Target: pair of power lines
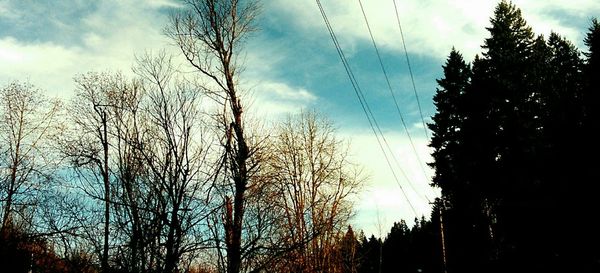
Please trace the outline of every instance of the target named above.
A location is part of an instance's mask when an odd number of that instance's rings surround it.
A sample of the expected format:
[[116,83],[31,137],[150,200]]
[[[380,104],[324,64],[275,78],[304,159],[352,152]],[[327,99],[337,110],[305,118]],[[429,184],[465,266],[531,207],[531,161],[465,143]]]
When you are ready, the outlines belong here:
[[[425,195],[420,195],[410,179],[399,163],[379,125],[370,107],[350,65],[340,45],[334,30],[320,0],[316,0],[319,9],[334,45],[347,74],[358,100],[381,150],[394,179],[415,216],[419,216],[405,189],[400,182],[399,178],[391,161],[393,160],[401,175],[406,180],[413,191],[419,196],[431,204],[431,200]],[[408,138],[410,145],[424,177],[428,179],[423,162],[419,155],[395,95],[386,69],[370,26],[368,18],[361,0],[358,0],[365,23],[379,63],[389,91],[405,132]],[[392,0],[396,17],[397,25],[399,29],[406,60],[413,89],[426,138],[429,139],[429,135],[424,117],[415,83],[409,56],[407,50],[397,5],[395,1]]]

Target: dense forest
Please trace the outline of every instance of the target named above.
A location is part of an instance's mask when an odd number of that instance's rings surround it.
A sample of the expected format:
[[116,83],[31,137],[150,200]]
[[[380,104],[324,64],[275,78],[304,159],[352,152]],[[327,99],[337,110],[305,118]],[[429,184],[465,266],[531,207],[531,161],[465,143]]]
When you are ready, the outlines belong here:
[[523,18],[519,9],[510,3],[502,2],[495,9],[481,55],[468,64],[457,50],[452,50],[444,67],[444,77],[438,81],[439,87],[434,99],[438,111],[433,118],[434,122],[430,127],[434,134],[430,146],[434,149],[432,166],[436,171],[433,183],[442,189],[442,199],[437,202],[443,211],[447,250],[447,265],[449,272],[598,272],[600,268],[600,253],[595,246],[599,243],[597,214],[598,172],[596,155],[598,151],[595,134],[598,130],[598,99],[600,68],[600,23],[593,19],[584,42],[588,50],[582,55],[571,42],[553,32],[548,37],[536,36]]
[[[598,211],[598,148],[600,73],[600,22],[593,18],[583,42],[587,48],[583,52],[559,34],[535,35],[516,6],[506,0],[496,5],[481,52],[468,63],[457,49],[450,50],[433,100],[437,110],[430,124],[434,175],[432,185],[441,189],[442,196],[435,201],[430,217],[396,222],[385,237],[368,236],[349,225],[353,198],[367,179],[361,168],[350,161],[346,143],[338,138],[329,119],[308,110],[269,126],[247,119],[244,93],[239,86],[239,57],[248,34],[255,30],[254,22],[259,10],[257,2],[230,0],[189,0],[184,11],[173,14],[164,32],[180,50],[180,57],[162,53],[137,56],[133,78],[119,73],[91,72],[75,76],[76,94],[69,102],[45,98],[43,91],[26,82],[11,82],[0,89],[0,272],[170,272],[349,272],[600,272],[600,225],[594,216]],[[194,73],[181,73],[174,59],[182,57]]]

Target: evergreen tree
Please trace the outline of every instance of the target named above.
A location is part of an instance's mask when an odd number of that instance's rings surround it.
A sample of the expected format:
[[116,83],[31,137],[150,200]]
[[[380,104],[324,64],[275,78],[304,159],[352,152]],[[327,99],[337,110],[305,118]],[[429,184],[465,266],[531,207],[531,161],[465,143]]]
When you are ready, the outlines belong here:
[[[489,29],[490,37],[484,40],[482,57],[476,56],[470,68],[454,48],[444,66],[444,78],[440,79],[434,101],[438,111],[429,126],[433,133],[431,144],[434,162],[430,164],[436,171],[433,184],[442,189],[445,229],[449,272],[508,272],[512,271],[551,272],[598,272],[600,268],[600,251],[594,250],[600,241],[597,231],[600,227],[591,215],[597,213],[599,205],[595,201],[599,188],[596,156],[600,151],[595,143],[598,129],[600,80],[600,24],[594,19],[585,40],[588,50],[585,61],[581,60],[578,51],[573,44],[554,32],[545,40],[543,36],[535,37],[523,18],[519,9],[511,3],[503,1],[496,7]],[[406,236],[408,245],[415,244],[428,228],[428,224],[420,223]],[[556,223],[556,218],[563,219],[569,215],[580,221],[580,225],[567,225]]]
[[600,272],[600,251],[597,247],[600,243],[600,236],[598,232],[600,226],[595,216],[600,208],[597,200],[600,190],[599,160],[600,148],[598,144],[598,133],[600,126],[600,23],[597,19],[593,19],[584,41],[586,48],[583,72],[584,76],[582,97],[584,111],[583,128],[581,133],[572,149],[579,151],[573,159],[577,159],[581,162],[575,170],[574,174],[579,175],[573,181],[580,185],[579,191],[573,192],[569,201],[577,208],[571,211],[577,219],[582,220],[572,239],[575,245],[567,245],[576,250],[573,255],[577,262],[582,265],[581,272]]
[[417,221],[411,230],[409,239],[410,243],[409,255],[410,267],[410,272],[436,273],[443,272],[443,269],[441,253],[441,239],[439,236],[440,229],[439,221],[434,221],[433,219],[439,219],[439,215],[437,213],[433,215],[432,221],[428,221],[423,217]]
[[433,117],[433,123],[428,125],[432,132],[432,138],[429,146],[433,148],[433,152],[432,156],[435,162],[428,164],[435,169],[435,175],[433,179],[433,185],[440,187],[445,195],[451,195],[460,179],[456,167],[457,162],[456,155],[459,154],[460,147],[459,143],[463,117],[460,107],[462,105],[461,100],[469,83],[470,77],[470,67],[464,60],[461,54],[453,48],[443,68],[444,72],[444,78],[437,80],[439,87],[433,99],[437,112]]
[[[585,45],[588,47],[588,51],[585,54],[586,58],[586,68],[585,70],[589,88],[597,91],[593,93],[597,99],[598,94],[597,94],[600,87],[600,78],[597,76],[600,75],[600,23],[597,19],[593,19],[590,27],[584,41]],[[598,104],[598,100],[592,103]]]
[[532,49],[534,44],[533,33],[522,17],[519,9],[512,4],[502,1],[496,8],[489,29],[490,37],[485,40],[483,58],[480,63],[481,69],[477,71],[486,75],[477,75],[484,83],[479,86],[475,86],[474,92],[482,92],[487,98],[481,102],[485,107],[483,115],[487,122],[493,126],[494,134],[490,142],[493,147],[493,157],[496,167],[495,175],[500,179],[494,183],[488,183],[483,189],[490,202],[496,202],[516,192],[522,179],[522,175],[514,175],[524,173],[523,164],[530,149],[531,140],[524,138],[530,135],[532,116],[529,98],[535,97],[535,89],[531,88],[532,83],[529,76],[532,65]]
[[388,273],[397,272],[414,272],[411,268],[412,262],[410,259],[410,250],[411,246],[410,237],[410,230],[404,220],[400,220],[402,221],[394,223],[383,244],[382,253],[383,257],[382,272]]
[[[586,58],[584,68],[584,78],[585,76],[583,100],[585,101],[585,117],[584,122],[586,139],[585,140],[587,146],[593,149],[589,154],[596,157],[599,151],[596,141],[595,133],[600,129],[600,122],[597,121],[600,119],[600,23],[597,19],[593,19],[591,25],[585,38],[584,42],[587,47],[587,52],[584,53]],[[590,178],[598,178],[598,174],[590,169]]]
[[[470,77],[465,75],[460,92],[454,91],[460,99],[448,94],[449,62],[444,66],[445,78],[439,81],[440,88],[434,99],[439,109],[430,128],[435,132],[432,141],[436,172],[434,183],[440,187],[450,207],[446,214],[448,234],[449,265],[459,271],[491,270],[501,264],[507,269],[512,269],[521,264],[536,264],[534,255],[527,254],[544,252],[539,220],[548,219],[538,215],[545,215],[540,202],[548,196],[544,191],[552,188],[543,182],[542,169],[546,166],[541,159],[542,151],[553,153],[554,145],[549,142],[540,142],[547,115],[561,115],[557,113],[547,114],[543,103],[556,99],[551,93],[566,93],[559,88],[572,90],[571,83],[577,82],[577,54],[570,45],[556,35],[552,35],[549,46],[541,36],[534,40],[534,35],[522,17],[520,10],[510,3],[502,1],[495,10],[488,30],[491,36],[484,41],[482,58],[476,57]],[[560,66],[569,80],[564,87],[555,86],[551,79],[562,79],[549,73],[549,65]],[[543,253],[538,257],[546,257],[551,254]]]
[[481,242],[485,242],[485,229],[481,224],[481,204],[476,183],[472,183],[479,175],[476,170],[482,171],[481,176],[486,173],[482,167],[480,150],[481,138],[477,134],[487,130],[481,130],[486,121],[483,115],[484,108],[480,108],[483,97],[478,97],[483,92],[475,93],[471,92],[471,69],[459,52],[453,48],[443,68],[445,76],[437,81],[439,86],[433,99],[438,112],[433,117],[434,123],[429,125],[432,132],[432,139],[430,145],[433,149],[432,155],[434,162],[430,164],[435,170],[433,184],[441,188],[444,199],[449,206],[445,214],[447,224],[449,261],[449,266],[459,271],[464,271],[483,259],[479,257],[483,252]]
[[355,234],[351,226],[348,226],[348,229],[346,233],[342,238],[340,242],[339,251],[341,270],[341,272],[348,273],[357,273],[359,268],[359,260],[360,256],[359,249],[359,243]]
[[540,95],[534,77],[541,58],[537,58],[534,50],[543,40],[535,40],[532,30],[527,25],[517,7],[503,0],[496,8],[489,29],[490,37],[485,40],[483,58],[474,63],[473,81],[471,99],[466,107],[473,110],[468,114],[472,118],[465,133],[473,133],[477,138],[467,137],[469,154],[475,155],[468,160],[475,162],[472,167],[478,170],[470,180],[477,185],[476,190],[480,195],[476,202],[481,202],[481,208],[485,218],[477,223],[482,227],[487,227],[488,237],[491,243],[488,254],[491,263],[515,264],[527,262],[520,260],[528,250],[521,245],[535,230],[524,228],[530,216],[537,213],[536,206],[528,200],[535,193],[537,174],[534,169],[538,147],[537,117],[540,113],[536,100]]
[[380,272],[380,266],[381,244],[380,240],[376,238],[372,235],[368,240],[363,234],[361,239],[360,250],[360,263],[358,271],[360,273],[369,273]]

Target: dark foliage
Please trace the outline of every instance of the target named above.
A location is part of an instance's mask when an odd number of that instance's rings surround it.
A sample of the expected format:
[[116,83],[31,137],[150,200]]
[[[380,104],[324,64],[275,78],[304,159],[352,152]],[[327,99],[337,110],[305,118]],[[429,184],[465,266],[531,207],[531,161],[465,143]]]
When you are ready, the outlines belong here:
[[[439,221],[434,219],[439,219],[439,215],[434,212],[433,221],[426,221],[424,218],[420,219],[416,219],[413,227],[410,229],[404,220],[394,224],[387,236],[382,240],[372,235],[367,239],[364,234],[360,234],[356,239],[357,247],[354,261],[356,264],[352,267],[344,267],[343,272],[372,273],[413,272],[442,272],[443,265],[441,253],[441,239],[439,236]],[[348,242],[346,237],[342,242]],[[355,268],[355,270],[346,270],[349,268]]]
[[[430,125],[433,135],[430,146],[434,149],[432,166],[436,171],[434,185],[442,188],[448,255],[448,272],[595,272],[599,269],[600,253],[593,249],[599,242],[597,221],[591,216],[596,214],[599,205],[594,200],[598,192],[597,157],[598,150],[593,132],[598,130],[598,55],[600,26],[594,19],[585,40],[588,50],[583,60],[572,43],[554,33],[547,38],[535,36],[524,20],[519,9],[504,0],[497,6],[488,29],[490,36],[484,42],[482,57],[476,57],[470,68],[456,50],[452,50],[444,67],[444,78],[438,80],[439,88],[434,98],[438,112]],[[576,224],[571,223],[568,219],[578,219]]]
[[35,272],[38,273],[94,273],[98,271],[95,265],[82,253],[80,255],[67,258],[62,258],[54,252],[53,248],[44,241],[41,236],[35,236],[27,233],[9,224],[0,232],[0,272],[23,273]]

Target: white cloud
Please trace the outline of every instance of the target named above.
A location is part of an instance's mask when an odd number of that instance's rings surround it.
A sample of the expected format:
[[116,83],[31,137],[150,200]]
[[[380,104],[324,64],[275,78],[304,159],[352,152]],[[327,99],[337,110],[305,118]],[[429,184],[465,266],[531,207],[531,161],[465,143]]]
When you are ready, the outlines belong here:
[[260,84],[256,87],[261,89],[261,92],[265,93],[268,96],[274,95],[276,97],[281,100],[289,100],[296,101],[294,100],[314,101],[317,97],[311,93],[307,90],[303,88],[293,88],[283,83],[279,82],[268,82],[266,83]]
[[[135,61],[135,54],[166,48],[176,56],[179,52],[171,44],[167,37],[161,33],[168,20],[167,14],[158,12],[163,8],[179,7],[178,2],[167,0],[153,0],[151,1],[100,1],[93,12],[81,18],[76,29],[61,29],[74,41],[82,41],[75,44],[60,44],[48,41],[21,41],[11,37],[0,37],[0,85],[13,80],[26,80],[47,91],[50,96],[70,97],[75,87],[73,77],[78,74],[90,71],[120,71],[126,74],[131,74],[131,68]],[[264,116],[274,116],[298,111],[316,100],[316,96],[305,88],[293,86],[274,80],[273,70],[286,53],[285,48],[279,46],[279,51],[274,52],[261,45],[260,51],[246,53],[246,64],[253,69],[243,75],[246,88],[251,90],[254,97],[249,105],[256,114]],[[14,12],[9,5],[1,4],[0,9],[2,16],[7,16]]]
[[[498,1],[463,0],[459,1],[396,1],[409,53],[444,59],[453,45],[469,59],[480,51],[483,40],[488,34],[484,27],[489,26],[489,20]],[[548,1],[517,0],[513,2],[522,10],[524,17],[537,33],[547,35],[552,30],[558,32],[577,44],[581,44],[583,30],[571,25],[566,25],[559,19],[548,14],[552,11],[567,13],[582,18],[588,19],[593,15],[600,13],[600,1],[570,1],[564,0]],[[371,43],[358,1],[334,0],[322,2],[334,29],[344,48],[352,48],[354,44],[361,41]],[[393,4],[391,1],[363,1],[363,5],[376,41],[381,48],[399,52],[403,50]],[[274,0],[270,7],[278,9],[300,29],[312,34],[319,33],[326,39],[326,29],[315,3],[308,4],[302,1]]]
[[[51,43],[25,44],[16,40],[11,37],[6,37],[0,40],[0,70],[3,71],[0,75],[0,81],[4,84],[9,81],[26,79],[38,86],[48,90],[54,95],[66,91],[62,89],[72,86],[71,79],[76,71],[76,63],[81,60],[82,51],[78,48],[73,48],[69,49],[62,46]],[[68,70],[69,74],[64,75]]]
[[7,1],[1,1],[0,4],[0,18],[4,18],[9,20],[13,20],[17,18],[17,17],[16,13],[12,10],[11,11],[10,3]]
[[[5,84],[10,81],[27,79],[33,84],[47,91],[50,96],[70,97],[74,89],[74,83],[72,79],[76,74],[92,71],[121,71],[127,74],[134,62],[135,54],[142,53],[146,50],[156,50],[167,46],[167,39],[162,34],[162,28],[166,20],[166,16],[159,13],[152,5],[146,6],[143,1],[137,3],[129,2],[125,4],[115,1],[102,1],[94,12],[83,18],[77,29],[61,34],[71,36],[71,40],[80,40],[82,44],[59,44],[55,42],[32,39],[32,41],[21,41],[11,37],[0,37],[0,83]],[[170,1],[161,1],[168,4]]]
[[248,106],[251,113],[269,121],[276,121],[288,114],[297,113],[308,107],[317,100],[317,97],[307,89],[299,87],[295,87],[285,83],[265,79],[253,78],[254,83],[250,89],[252,91],[244,99],[249,102]]
[[[167,15],[159,10],[178,6],[177,2],[170,0],[137,0],[133,1],[98,1],[95,10],[81,18],[79,22],[60,29],[74,41],[81,41],[76,44],[61,44],[57,41],[21,40],[8,36],[0,37],[0,85],[15,79],[25,79],[54,95],[69,96],[74,89],[73,75],[89,71],[120,70],[127,73],[134,61],[134,54],[167,47],[169,43],[162,30],[167,21]],[[452,46],[462,51],[467,59],[480,52],[483,39],[488,35],[486,29],[497,1],[464,0],[458,1],[397,1],[409,53],[440,59],[440,65]],[[300,75],[279,75],[277,70],[290,58],[289,44],[282,40],[272,39],[264,41],[252,41],[246,57],[247,73],[242,75],[254,101],[248,102],[252,113],[274,119],[283,114],[297,112],[320,101],[313,91],[299,79],[294,84],[285,79]],[[359,227],[374,233],[377,221],[376,213],[378,209],[385,226],[383,232],[387,232],[391,222],[404,218],[410,221],[414,216],[392,175],[373,135],[368,130],[339,132],[352,141],[352,151],[357,162],[363,164],[372,174],[371,183],[357,201],[358,216],[355,220]],[[547,34],[553,29],[579,45],[586,30],[566,23],[561,18],[548,15],[558,11],[587,20],[590,15],[600,14],[600,1],[579,1],[565,0],[547,1],[515,0],[515,4],[523,10],[523,15],[536,32]],[[300,35],[308,41],[306,46],[332,46],[316,4],[312,1],[264,0],[266,22],[284,27],[293,26],[294,35]],[[399,181],[420,214],[429,215],[429,204],[420,196],[427,195],[431,200],[437,195],[428,186],[429,180],[424,176],[405,135],[391,133],[386,136],[396,157],[413,186],[398,172]],[[371,44],[357,1],[339,0],[322,1],[344,50],[348,57],[358,52],[358,44]],[[380,49],[401,53],[402,46],[392,1],[362,1],[375,37]],[[9,1],[0,1],[0,18],[17,21],[22,11],[13,9]],[[430,161],[426,139],[414,138],[415,143],[423,164]],[[341,64],[319,63],[310,69],[321,71]],[[411,130],[422,127],[420,122],[411,125]],[[320,39],[323,44],[313,45],[308,44]],[[431,176],[432,170],[427,170],[427,176]],[[292,56],[299,59],[306,56]]]
[[161,8],[166,7],[177,8],[181,7],[181,3],[179,2],[174,1],[170,0],[147,0],[147,3],[152,7]]

